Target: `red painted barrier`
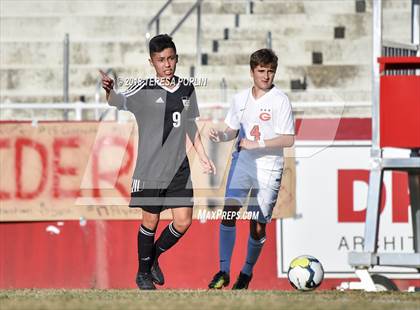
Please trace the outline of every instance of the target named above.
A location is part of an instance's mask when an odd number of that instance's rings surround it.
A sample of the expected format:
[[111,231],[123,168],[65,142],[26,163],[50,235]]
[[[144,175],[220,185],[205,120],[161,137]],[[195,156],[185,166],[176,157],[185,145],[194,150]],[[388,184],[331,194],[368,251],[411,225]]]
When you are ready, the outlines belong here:
[[[140,221],[89,221],[83,227],[76,221],[64,221],[60,227],[54,222],[0,223],[0,288],[94,288],[135,288],[134,276],[137,270],[137,232]],[[165,288],[205,288],[213,275],[218,269],[218,221],[210,221],[204,224],[194,221],[189,231],[175,247],[161,257],[161,265],[166,277]],[[251,287],[260,289],[287,288],[288,284],[282,283],[277,278],[275,239],[275,223],[270,223],[267,228],[267,241],[255,271],[255,276]],[[247,238],[249,229],[247,221],[239,221],[231,276],[236,277],[245,259]],[[158,229],[158,235],[170,221],[162,221]],[[48,229],[52,225],[56,229]]]
[[[75,221],[68,221],[62,226],[56,226],[58,222],[38,222],[0,223],[0,288],[21,288],[44,287],[54,288],[58,287],[67,288],[72,288],[76,287],[85,288],[95,287],[95,249],[96,245],[95,238],[95,223],[91,222],[82,227]],[[62,231],[58,234],[52,234],[46,230],[52,224]]]
[[[136,243],[139,221],[89,221],[83,227],[76,221],[64,221],[60,227],[55,222],[0,223],[0,289],[19,288],[136,288],[134,279],[137,268],[137,252]],[[218,268],[218,221],[210,221],[204,224],[194,221],[189,231],[177,245],[161,257],[161,266],[166,276],[166,284],[161,288],[168,289],[205,289],[209,281]],[[277,279],[275,232],[275,223],[267,224],[267,240],[260,258],[255,268],[254,278],[250,286],[251,289],[273,289],[292,290],[286,279]],[[233,281],[239,272],[245,259],[248,228],[248,222],[239,220],[234,254],[232,260],[232,273]],[[320,289],[332,289],[347,279],[325,279]],[[401,288],[406,288],[410,285],[420,285],[420,280],[395,280]],[[61,231],[57,234],[47,231],[48,226],[54,226]],[[158,230],[158,235],[169,222],[162,221]]]

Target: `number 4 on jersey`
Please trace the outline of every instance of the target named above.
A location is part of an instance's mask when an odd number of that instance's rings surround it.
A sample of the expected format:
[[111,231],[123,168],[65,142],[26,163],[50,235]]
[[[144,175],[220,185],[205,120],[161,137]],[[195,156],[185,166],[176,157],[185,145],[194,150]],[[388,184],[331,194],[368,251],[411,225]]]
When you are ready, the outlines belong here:
[[250,132],[250,135],[254,137],[255,139],[255,141],[259,141],[261,136],[261,134],[259,130],[259,125],[254,125]]

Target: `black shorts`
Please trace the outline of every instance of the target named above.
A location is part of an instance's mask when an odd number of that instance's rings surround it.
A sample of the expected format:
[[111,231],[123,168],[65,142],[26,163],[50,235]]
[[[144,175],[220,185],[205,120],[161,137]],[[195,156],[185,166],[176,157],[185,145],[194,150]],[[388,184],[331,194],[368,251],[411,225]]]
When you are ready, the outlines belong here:
[[146,211],[154,214],[158,214],[167,209],[185,207],[193,208],[193,190],[191,181],[189,164],[185,165],[182,165],[175,175],[168,186],[162,188],[159,186],[159,182],[146,182],[148,181],[141,182],[140,190],[132,192],[129,207],[137,208],[141,208]]

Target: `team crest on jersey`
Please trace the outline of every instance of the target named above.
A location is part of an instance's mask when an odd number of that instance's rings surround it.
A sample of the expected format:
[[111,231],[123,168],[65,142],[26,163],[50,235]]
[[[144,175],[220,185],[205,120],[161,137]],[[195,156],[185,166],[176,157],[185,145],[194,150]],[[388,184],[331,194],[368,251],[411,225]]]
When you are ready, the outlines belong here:
[[269,109],[261,109],[261,114],[260,112],[259,118],[263,121],[269,121],[271,118],[271,114],[267,112],[271,112],[271,110]]
[[186,96],[185,96],[181,98],[183,105],[185,109],[188,109],[190,105],[190,98]]

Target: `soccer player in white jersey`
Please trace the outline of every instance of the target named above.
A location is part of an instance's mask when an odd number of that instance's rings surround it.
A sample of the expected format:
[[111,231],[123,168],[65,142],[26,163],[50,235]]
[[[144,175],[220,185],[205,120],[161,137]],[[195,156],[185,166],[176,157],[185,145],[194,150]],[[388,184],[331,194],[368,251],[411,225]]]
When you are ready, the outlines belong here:
[[[233,153],[226,188],[224,214],[236,214],[245,202],[250,192],[248,211],[258,212],[258,220],[250,220],[250,232],[246,260],[240,273],[232,289],[247,289],[253,274],[253,268],[256,263],[266,239],[265,227],[267,223],[271,221],[272,212],[278,197],[283,169],[283,148],[292,146],[294,142],[294,123],[291,106],[285,93],[273,85],[278,59],[274,52],[269,49],[262,49],[253,53],[250,58],[250,73],[253,80],[253,86],[235,95],[225,120],[227,127],[224,131],[210,129],[210,139],[215,142],[229,141],[238,137],[237,147]],[[231,258],[234,246],[236,233],[236,216],[223,218],[220,225],[219,245],[220,269],[209,284],[209,289],[220,289],[229,285]]]

